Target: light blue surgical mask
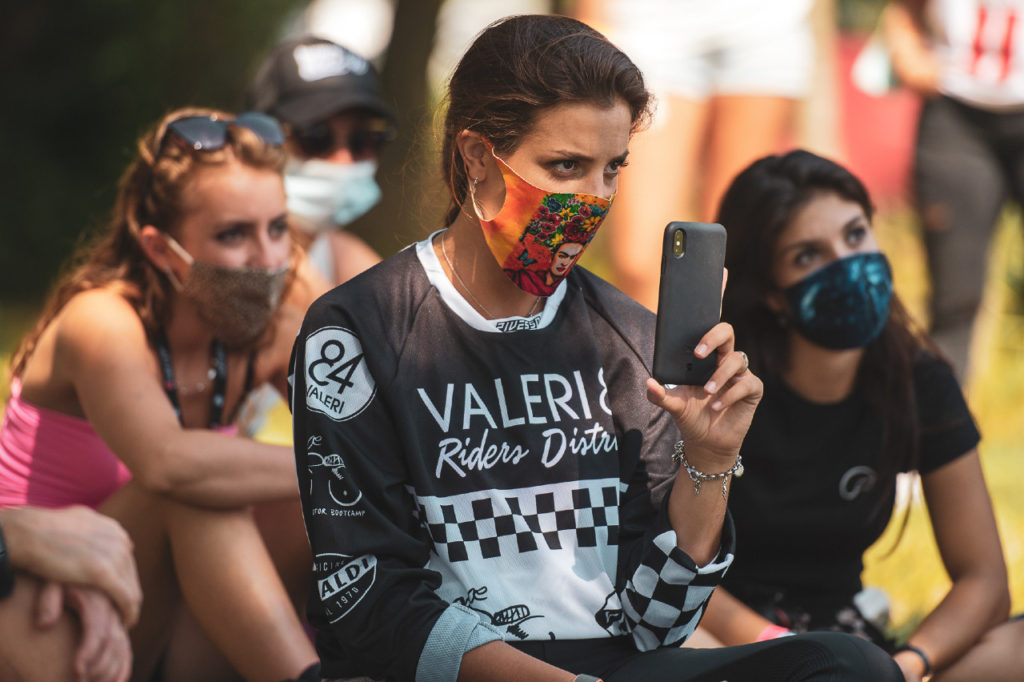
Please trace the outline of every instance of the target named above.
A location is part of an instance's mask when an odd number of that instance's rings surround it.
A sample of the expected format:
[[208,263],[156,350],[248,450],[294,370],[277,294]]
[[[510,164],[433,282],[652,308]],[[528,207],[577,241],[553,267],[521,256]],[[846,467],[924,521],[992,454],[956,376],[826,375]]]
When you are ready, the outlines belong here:
[[382,193],[374,178],[378,163],[374,160],[359,161],[351,164],[340,164],[318,159],[311,159],[291,164],[285,175],[285,185],[288,211],[307,220],[295,221],[299,227],[308,231],[317,232],[348,224],[363,215],[379,202]]

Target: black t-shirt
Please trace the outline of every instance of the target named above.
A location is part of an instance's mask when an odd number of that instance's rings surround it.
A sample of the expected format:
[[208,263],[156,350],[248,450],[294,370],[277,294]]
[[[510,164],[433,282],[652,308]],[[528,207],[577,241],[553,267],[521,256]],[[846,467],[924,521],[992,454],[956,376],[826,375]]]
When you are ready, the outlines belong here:
[[[895,503],[892,481],[878,481],[881,460],[882,426],[880,418],[859,393],[833,404],[812,403],[779,382],[768,385],[741,450],[747,472],[731,484],[730,505],[737,528],[737,555],[723,585],[744,602],[763,601],[784,593],[786,602],[814,613],[830,612],[847,603],[861,587],[862,553],[882,535]],[[922,354],[912,369],[920,430],[919,470],[924,475],[972,450],[980,437],[950,367],[934,357]]]

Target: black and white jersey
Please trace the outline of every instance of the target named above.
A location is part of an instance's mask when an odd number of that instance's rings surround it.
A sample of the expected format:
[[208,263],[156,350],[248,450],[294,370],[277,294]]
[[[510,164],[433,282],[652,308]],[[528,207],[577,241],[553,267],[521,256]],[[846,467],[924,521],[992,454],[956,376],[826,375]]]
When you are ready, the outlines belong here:
[[712,591],[733,559],[731,522],[727,521],[719,556],[702,568],[678,548],[664,507],[676,470],[669,457],[678,433],[669,416],[644,398],[653,346],[653,315],[609,285],[576,267],[537,316],[486,321],[453,289],[426,239],[325,295],[310,308],[294,349],[292,387],[296,458],[305,521],[314,555],[314,590],[308,607],[326,677],[365,675],[392,679],[455,680],[463,653],[490,640],[576,640],[631,635],[639,650],[678,644],[694,631]]

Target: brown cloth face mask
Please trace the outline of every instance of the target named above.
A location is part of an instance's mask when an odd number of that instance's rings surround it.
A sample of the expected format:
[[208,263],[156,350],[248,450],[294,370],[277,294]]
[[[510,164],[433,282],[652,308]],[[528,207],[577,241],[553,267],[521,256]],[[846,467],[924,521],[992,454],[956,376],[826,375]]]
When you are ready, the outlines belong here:
[[195,260],[172,236],[163,233],[168,245],[191,267],[183,282],[179,280],[169,268],[165,271],[175,289],[194,303],[200,317],[218,339],[230,348],[244,347],[256,341],[265,330],[279,303],[289,269],[288,265],[273,269],[222,266]]

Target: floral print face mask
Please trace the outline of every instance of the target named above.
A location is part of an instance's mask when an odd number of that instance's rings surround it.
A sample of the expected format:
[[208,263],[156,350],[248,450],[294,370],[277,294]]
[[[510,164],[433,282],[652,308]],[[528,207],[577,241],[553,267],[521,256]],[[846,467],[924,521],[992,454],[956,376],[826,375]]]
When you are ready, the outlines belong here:
[[607,198],[585,193],[567,193],[551,192],[535,187],[517,174],[505,162],[494,156],[505,182],[506,194],[502,209],[492,219],[483,219],[477,204],[472,182],[470,189],[470,197],[488,247],[499,265],[514,284],[527,293],[545,297],[551,295],[575,264],[605,218],[615,195]]

